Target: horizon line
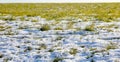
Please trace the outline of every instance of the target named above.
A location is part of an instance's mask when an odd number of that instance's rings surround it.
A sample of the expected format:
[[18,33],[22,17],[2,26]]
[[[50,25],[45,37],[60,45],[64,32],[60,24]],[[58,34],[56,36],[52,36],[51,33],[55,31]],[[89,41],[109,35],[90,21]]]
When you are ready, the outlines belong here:
[[0,2],[1,3],[120,3],[120,2]]

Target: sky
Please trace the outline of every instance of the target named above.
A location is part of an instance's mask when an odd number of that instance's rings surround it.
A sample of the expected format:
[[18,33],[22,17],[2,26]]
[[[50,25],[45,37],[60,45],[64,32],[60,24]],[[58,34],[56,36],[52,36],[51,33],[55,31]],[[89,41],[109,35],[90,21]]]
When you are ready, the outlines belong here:
[[91,3],[94,2],[120,2],[120,0],[0,0],[0,3],[72,3],[70,2],[75,3],[81,3],[84,2],[82,3],[87,2]]

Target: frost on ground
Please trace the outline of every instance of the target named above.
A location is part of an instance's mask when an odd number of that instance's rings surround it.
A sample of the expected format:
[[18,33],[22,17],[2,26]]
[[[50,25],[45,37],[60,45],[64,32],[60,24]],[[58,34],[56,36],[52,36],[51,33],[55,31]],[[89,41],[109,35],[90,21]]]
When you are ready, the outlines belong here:
[[120,62],[120,23],[119,21],[115,22],[111,22],[93,21],[84,21],[80,19],[72,20],[73,21],[65,20],[57,21],[53,20],[47,21],[43,18],[37,17],[39,16],[33,17],[29,17],[25,16],[23,17],[19,16],[14,18],[14,20],[9,19],[5,19],[10,17],[8,16],[1,16],[0,25],[0,62]]

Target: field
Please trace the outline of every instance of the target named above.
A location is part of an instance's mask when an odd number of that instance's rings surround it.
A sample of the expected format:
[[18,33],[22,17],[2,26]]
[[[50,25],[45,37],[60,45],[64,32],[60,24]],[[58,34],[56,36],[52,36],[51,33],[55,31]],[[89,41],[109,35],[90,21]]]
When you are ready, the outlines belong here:
[[120,62],[120,4],[118,3],[6,3],[2,4],[1,2],[0,7],[0,62]]
[[[44,3],[36,4],[38,3],[34,4],[21,4],[17,3],[19,4],[0,4],[0,13],[5,14],[19,15],[22,16],[20,15],[34,16],[38,16],[38,15],[42,17],[42,18],[46,18],[50,20],[53,19],[59,20],[63,19],[67,17],[72,18],[70,17],[75,18],[79,18],[84,19],[84,16],[91,17],[93,17],[99,20],[106,21],[110,21],[115,19],[119,17],[120,17],[120,10],[119,12],[120,8],[119,9],[120,5],[119,3],[79,3],[81,4],[77,3],[58,3],[60,4],[56,3],[57,4],[53,3],[55,4],[51,3]],[[116,11],[117,10],[119,11]]]

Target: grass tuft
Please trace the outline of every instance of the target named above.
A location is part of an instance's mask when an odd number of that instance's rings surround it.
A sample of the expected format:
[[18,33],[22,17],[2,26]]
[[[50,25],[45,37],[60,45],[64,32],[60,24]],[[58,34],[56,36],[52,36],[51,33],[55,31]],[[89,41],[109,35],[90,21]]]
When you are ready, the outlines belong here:
[[92,25],[86,26],[87,27],[83,30],[88,31],[94,31],[95,26],[93,25],[95,24],[90,24]]
[[42,31],[46,31],[50,30],[50,26],[46,24],[45,24],[39,29]]
[[74,55],[78,52],[77,49],[73,48],[71,48],[69,53],[73,55]]
[[58,58],[58,57],[54,59],[53,62],[58,62],[63,60],[63,58]]

